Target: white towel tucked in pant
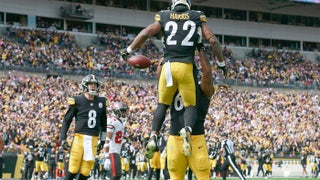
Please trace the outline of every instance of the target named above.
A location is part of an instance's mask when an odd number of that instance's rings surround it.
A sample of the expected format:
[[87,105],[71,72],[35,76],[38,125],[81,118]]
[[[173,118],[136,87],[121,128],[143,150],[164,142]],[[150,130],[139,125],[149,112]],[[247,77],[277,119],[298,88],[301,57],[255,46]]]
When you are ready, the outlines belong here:
[[173,84],[173,80],[172,75],[170,62],[169,61],[165,63],[164,66],[165,69],[163,70],[165,70],[166,84],[167,87],[171,87]]
[[90,161],[94,160],[94,156],[92,150],[92,136],[84,135],[84,140],[83,144],[84,142],[83,146],[84,150],[83,159],[85,161]]

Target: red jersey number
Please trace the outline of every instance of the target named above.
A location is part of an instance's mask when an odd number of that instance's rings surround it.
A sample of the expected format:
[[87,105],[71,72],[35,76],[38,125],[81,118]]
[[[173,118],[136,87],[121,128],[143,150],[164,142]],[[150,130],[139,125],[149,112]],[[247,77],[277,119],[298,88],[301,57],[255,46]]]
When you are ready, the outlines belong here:
[[116,134],[115,139],[115,143],[120,144],[122,143],[122,135],[123,137],[122,131],[120,131],[116,132],[115,136]]

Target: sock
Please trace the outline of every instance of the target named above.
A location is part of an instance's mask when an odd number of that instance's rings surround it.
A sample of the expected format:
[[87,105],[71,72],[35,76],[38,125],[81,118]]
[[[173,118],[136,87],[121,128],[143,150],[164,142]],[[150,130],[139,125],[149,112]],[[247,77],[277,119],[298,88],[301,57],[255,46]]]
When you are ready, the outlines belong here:
[[90,177],[89,176],[85,176],[81,174],[79,174],[79,176],[78,180],[86,180]]
[[77,174],[74,174],[68,171],[66,175],[65,180],[73,180],[74,178]]
[[185,108],[184,116],[185,122],[185,127],[189,126],[191,131],[189,132],[192,132],[192,127],[194,127],[195,123],[197,120],[197,110],[195,106],[189,106]]
[[166,114],[166,110],[167,110],[169,106],[164,104],[159,103],[155,112],[152,122],[152,127],[151,131],[154,131],[159,132],[163,123],[165,119]]

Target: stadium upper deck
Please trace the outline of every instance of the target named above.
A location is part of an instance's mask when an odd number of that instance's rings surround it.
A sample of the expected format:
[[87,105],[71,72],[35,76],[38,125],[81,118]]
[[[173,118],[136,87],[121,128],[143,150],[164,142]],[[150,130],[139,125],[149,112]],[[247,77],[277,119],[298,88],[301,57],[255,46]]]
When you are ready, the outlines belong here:
[[[275,48],[288,50],[311,51],[310,59],[315,59],[319,56],[313,53],[314,50],[320,51],[320,15],[318,12],[320,5],[309,4],[293,2],[290,0],[283,0],[279,1],[271,0],[229,0],[225,1],[201,0],[194,0],[192,4],[193,9],[204,11],[208,17],[208,22],[220,39],[223,45],[248,48],[256,47],[269,48]],[[7,25],[7,24],[32,28],[54,28],[54,29],[93,34],[100,33],[111,27],[117,27],[121,33],[125,31],[137,32],[144,26],[153,21],[154,12],[168,7],[169,0],[143,0],[129,1],[123,0],[119,1],[105,0],[66,0],[62,1],[42,0],[4,0],[0,2],[0,24]],[[80,13],[76,11],[76,5],[81,5],[82,10]]]

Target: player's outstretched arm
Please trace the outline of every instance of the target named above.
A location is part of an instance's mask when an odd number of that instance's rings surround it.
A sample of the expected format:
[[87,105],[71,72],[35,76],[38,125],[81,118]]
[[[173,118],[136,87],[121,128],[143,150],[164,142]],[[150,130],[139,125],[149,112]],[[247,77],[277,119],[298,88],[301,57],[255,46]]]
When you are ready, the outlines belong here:
[[213,52],[218,59],[217,63],[218,67],[219,68],[223,70],[224,75],[227,75],[227,70],[225,62],[223,56],[221,48],[221,45],[219,41],[211,29],[207,24],[203,23],[202,26],[203,37],[209,42],[212,47]]
[[201,79],[201,85],[200,83],[201,89],[208,99],[212,99],[211,98],[214,92],[213,90],[213,86],[212,73],[211,66],[204,49],[203,50],[199,50],[200,61],[202,74]]
[[133,53],[133,51],[141,45],[150,37],[151,37],[160,32],[161,28],[161,27],[160,23],[156,21],[156,22],[153,23],[149,25],[145,28],[139,33],[131,44],[126,48],[120,50],[120,53],[123,59],[126,60],[127,60],[129,55]]

